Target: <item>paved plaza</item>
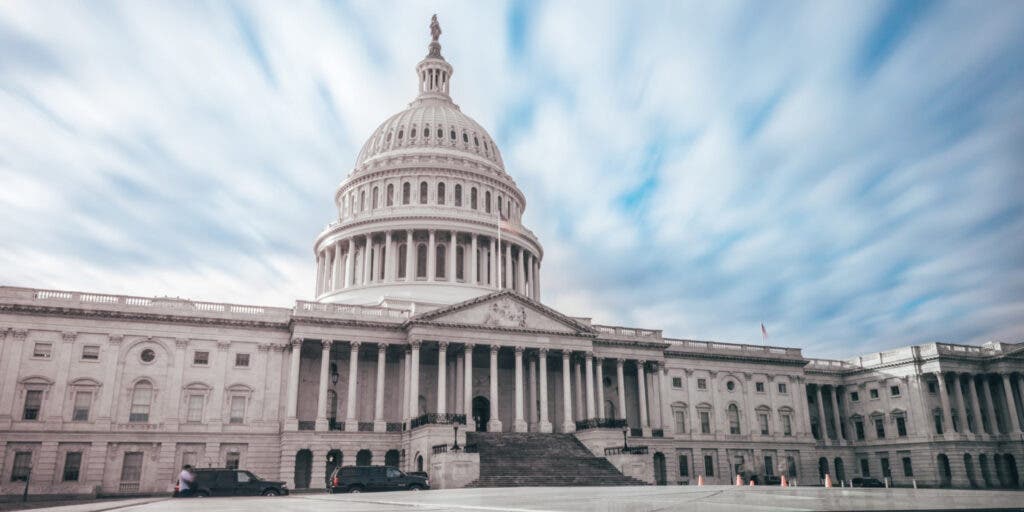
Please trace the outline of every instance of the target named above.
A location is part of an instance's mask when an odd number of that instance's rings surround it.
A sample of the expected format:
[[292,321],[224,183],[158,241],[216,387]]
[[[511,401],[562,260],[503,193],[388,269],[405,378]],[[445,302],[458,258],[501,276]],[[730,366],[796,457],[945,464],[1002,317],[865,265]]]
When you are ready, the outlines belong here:
[[952,510],[983,509],[1024,510],[1024,492],[1012,491],[934,490],[892,489],[752,488],[725,486],[699,487],[615,487],[459,489],[438,491],[339,495],[303,494],[277,498],[248,497],[240,498],[168,499],[124,506],[112,502],[35,510],[61,512],[97,512],[114,508],[120,512],[262,512],[352,511],[357,512],[418,510],[558,512],[587,511],[618,511],[641,512],[668,511],[821,510]]

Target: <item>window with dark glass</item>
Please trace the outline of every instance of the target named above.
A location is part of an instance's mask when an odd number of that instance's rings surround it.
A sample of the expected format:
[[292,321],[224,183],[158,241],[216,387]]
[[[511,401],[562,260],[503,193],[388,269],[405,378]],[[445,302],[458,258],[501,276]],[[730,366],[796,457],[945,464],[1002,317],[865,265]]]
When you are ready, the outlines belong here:
[[438,183],[437,188],[437,204],[444,205],[446,201],[445,192],[445,183]]
[[386,190],[386,206],[393,206],[394,192],[394,184],[388,184]]
[[460,184],[456,184],[454,187],[454,192],[453,202],[454,206],[458,207],[462,207],[462,188]]
[[404,279],[406,277],[407,255],[407,245],[401,244],[398,249],[398,265],[397,272],[398,278]]
[[944,433],[943,424],[943,420],[941,412],[936,412],[933,417],[936,434],[941,435]]
[[465,280],[464,261],[465,259],[464,254],[464,250],[461,245],[456,247],[456,274],[455,278],[458,280]]
[[32,357],[39,358],[48,359],[52,357],[52,343],[35,343],[34,345]]
[[906,422],[904,416],[897,416],[896,421],[898,436],[901,437],[907,437]]
[[740,420],[739,416],[738,407],[734,404],[730,404],[727,409],[727,416],[729,423],[730,434],[737,435],[741,434]]
[[100,347],[96,345],[87,345],[83,347],[81,358],[83,360],[95,361],[99,359]]
[[769,435],[769,419],[768,414],[764,413],[758,413],[758,419],[761,435]]
[[141,381],[135,385],[132,392],[129,415],[129,422],[139,422],[144,423],[149,421],[149,416],[152,399],[153,389],[152,384],[147,381]]
[[679,471],[680,477],[689,477],[689,464],[687,455],[679,455],[678,457]]
[[881,457],[880,461],[882,473],[883,478],[890,478],[892,477],[889,459],[888,457]]
[[902,464],[903,468],[904,476],[908,477],[912,477],[913,473],[911,457],[902,457]]
[[701,427],[701,433],[706,434],[710,434],[710,415],[709,411],[700,411],[699,416]]
[[82,452],[67,452],[65,456],[64,471],[63,469],[62,481],[79,481]]
[[250,361],[250,354],[246,353],[236,353],[235,362],[235,367],[249,367]]
[[879,397],[879,393],[877,389],[871,389],[870,391],[869,389],[870,398],[873,399],[878,399]]
[[425,244],[419,244],[417,247],[417,263],[416,278],[427,278],[427,249]]
[[406,205],[410,204],[411,198],[411,184],[407,182],[403,184],[403,191],[402,204]]
[[31,467],[32,452],[16,452],[12,466],[11,477],[11,481],[24,481],[29,479]]
[[778,393],[783,394],[787,394],[788,392],[786,383],[778,383],[777,390],[778,388]]
[[859,402],[859,393],[855,391],[850,393],[850,398],[851,402]]
[[379,187],[375,186],[372,190],[372,199],[371,203],[372,205],[372,209],[377,209],[379,206]]
[[193,364],[198,365],[209,365],[209,351],[195,351],[193,358]]
[[704,455],[704,464],[705,476],[714,477],[715,474],[714,469],[714,457],[711,455]]
[[928,391],[933,394],[937,393],[937,382],[935,381],[929,381],[928,384]]
[[700,390],[706,390],[707,388],[707,383],[706,379],[702,378],[698,378],[697,381],[697,388]]
[[855,420],[854,424],[855,428],[856,436],[857,440],[865,440],[865,434],[864,425],[863,421],[859,420]]
[[73,408],[72,421],[88,421],[93,395],[92,391],[79,391],[75,393]]
[[773,457],[766,455],[764,458],[764,466],[765,474],[770,476],[774,474],[774,464]]
[[428,184],[425,182],[421,182],[420,187],[420,193],[419,204],[427,204],[428,200]]
[[442,245],[436,245],[435,266],[435,278],[442,279],[446,277],[446,270],[447,264],[446,260],[447,250],[446,246]]
[[881,418],[875,418],[874,421],[876,432],[876,436],[880,439],[886,438],[885,437],[884,420]]
[[23,410],[23,420],[33,421],[39,419],[39,414],[41,407],[43,392],[42,390],[27,390],[26,392]]
[[763,382],[756,382],[755,385],[755,391],[759,393],[764,393],[765,391],[765,386]]
[[788,414],[783,414],[782,417],[783,430],[784,436],[792,436],[792,431],[791,416]]
[[901,392],[900,391],[900,387],[897,385],[895,385],[890,387],[890,394],[892,397],[896,397],[900,396]]
[[477,188],[473,187],[470,192],[470,205],[471,209],[477,209]]
[[[240,452],[228,452],[226,455],[225,468],[235,470],[239,469],[240,459]],[[244,474],[247,482],[248,476],[243,473],[245,472],[238,472],[239,477],[239,481],[242,481],[241,478]]]
[[869,462],[865,457],[859,460],[860,464],[861,474],[866,477],[870,476],[869,467]]
[[121,475],[121,483],[138,483],[141,479],[143,460],[143,452],[126,452],[123,457],[123,461]]
[[672,380],[672,387],[677,389],[682,388],[682,378],[680,377],[673,377]]
[[485,212],[487,213],[491,213],[491,195],[490,191],[486,191],[485,194],[484,200],[484,204]]

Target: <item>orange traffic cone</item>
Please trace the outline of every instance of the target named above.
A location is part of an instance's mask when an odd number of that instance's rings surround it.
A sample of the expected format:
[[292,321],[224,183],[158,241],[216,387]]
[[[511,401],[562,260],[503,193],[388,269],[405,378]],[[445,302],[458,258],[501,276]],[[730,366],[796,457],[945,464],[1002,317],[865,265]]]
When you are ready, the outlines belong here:
[[781,476],[780,487],[788,487],[787,477],[784,475]]
[[742,477],[738,474],[736,476],[735,486],[741,486],[743,485],[742,481]]
[[755,486],[755,482],[752,478],[749,482],[749,486]]
[[703,475],[699,475],[698,478],[697,485],[700,486],[704,486],[704,477]]
[[829,474],[826,473],[825,478],[825,488],[832,488],[833,484]]

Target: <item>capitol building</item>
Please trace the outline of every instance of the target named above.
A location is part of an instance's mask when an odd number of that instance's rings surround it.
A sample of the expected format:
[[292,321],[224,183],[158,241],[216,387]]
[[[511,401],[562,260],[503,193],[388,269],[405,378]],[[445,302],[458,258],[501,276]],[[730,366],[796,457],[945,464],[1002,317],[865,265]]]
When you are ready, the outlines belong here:
[[[554,310],[543,303],[544,247],[522,220],[527,203],[493,138],[452,100],[453,66],[443,58],[436,19],[426,57],[415,68],[418,92],[406,109],[386,119],[370,136],[333,195],[337,216],[314,240],[315,300],[277,307],[0,286],[0,494],[21,494],[28,476],[30,494],[98,495],[169,493],[181,465],[240,467],[295,488],[323,489],[326,476],[338,465],[386,464],[429,473],[432,487],[583,483],[718,484],[784,475],[804,486],[863,477],[887,479],[895,486],[1020,487],[1024,461],[1024,343],[989,342],[979,346],[931,342],[842,360],[808,359],[800,349],[671,338],[656,327],[614,326]],[[562,476],[544,474],[548,465]]]

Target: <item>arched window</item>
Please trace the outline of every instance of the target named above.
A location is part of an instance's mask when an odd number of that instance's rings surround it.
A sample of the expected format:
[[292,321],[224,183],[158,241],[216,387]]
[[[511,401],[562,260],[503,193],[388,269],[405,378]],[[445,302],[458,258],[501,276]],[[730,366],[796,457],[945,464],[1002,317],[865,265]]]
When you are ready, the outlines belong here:
[[407,248],[406,244],[400,244],[398,250],[398,263],[397,274],[398,278],[406,278],[407,254]]
[[425,181],[420,183],[420,195],[419,204],[427,204],[428,194],[428,185]]
[[445,184],[442,182],[437,184],[437,202],[440,206],[445,204]]
[[446,262],[447,246],[439,244],[436,246],[435,273],[435,278],[442,279],[446,277],[445,270],[446,272]]
[[443,132],[441,128],[437,128],[436,131],[436,137],[440,139],[443,138]]
[[407,182],[403,184],[403,195],[402,204],[406,205],[410,204],[411,196],[411,184]]
[[431,132],[429,126],[426,126],[423,131],[425,139],[426,138],[430,138],[431,134],[430,136]]
[[364,190],[360,192],[360,207],[359,205],[360,212],[362,212],[366,210],[366,194],[365,190]]
[[426,244],[419,244],[417,247],[417,263],[416,278],[427,278],[427,249]]
[[464,271],[464,248],[461,246],[456,246],[456,274],[455,278],[458,280],[465,280]]
[[386,199],[386,206],[393,206],[394,192],[394,184],[388,184],[386,191],[387,196]]
[[471,187],[470,200],[470,207],[475,210],[477,209],[477,190],[474,186],[472,189]]
[[415,127],[414,126],[411,130],[410,135],[411,138],[415,138],[417,133],[417,131]]
[[450,139],[454,141],[456,138],[456,133],[454,129],[453,128],[450,132]]
[[738,408],[736,404],[730,404],[727,409],[727,415],[729,423],[730,434],[737,435],[741,434],[740,422]]
[[462,136],[464,144],[465,143],[468,143],[469,140],[468,135],[464,130]]
[[150,409],[153,397],[153,386],[151,382],[147,380],[141,380],[133,386],[131,398],[129,416],[129,422],[134,422],[145,423],[149,421]]
[[372,192],[372,208],[376,210],[379,206],[378,201],[379,191],[379,187],[375,186],[374,185]]
[[462,207],[462,188],[460,184],[456,184],[454,188],[454,195],[453,202],[454,206],[458,207]]
[[486,191],[485,194],[484,200],[484,204],[485,212],[487,213],[491,213],[491,195],[490,191]]
[[674,429],[675,433],[683,434],[688,431],[686,422],[687,416],[687,404],[680,402],[676,402],[671,405],[674,423]]
[[504,209],[503,198],[503,197],[499,194],[497,198],[497,209],[500,217]]

